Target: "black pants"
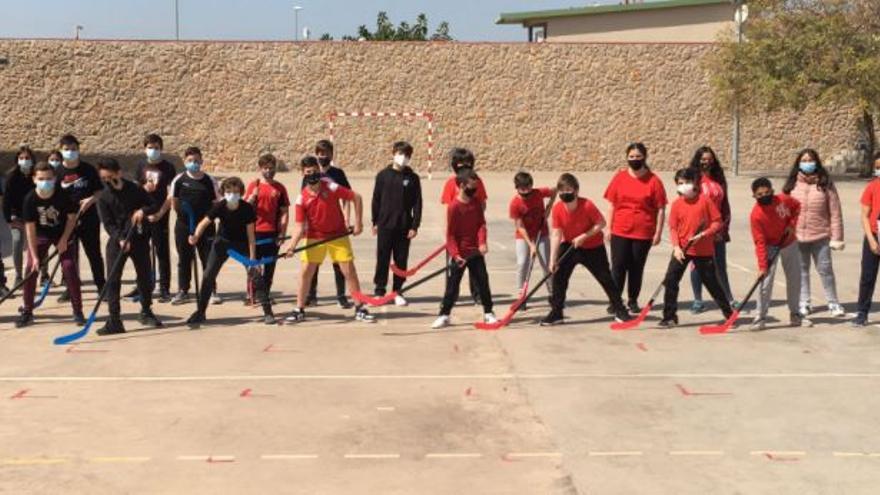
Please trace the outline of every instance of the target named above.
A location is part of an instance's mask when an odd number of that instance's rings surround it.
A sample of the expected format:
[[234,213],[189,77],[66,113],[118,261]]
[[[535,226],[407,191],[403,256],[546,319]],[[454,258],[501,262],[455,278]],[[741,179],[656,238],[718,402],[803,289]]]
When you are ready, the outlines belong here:
[[[377,260],[374,278],[375,292],[384,293],[387,286],[390,262],[393,256],[394,264],[399,268],[406,270],[410,245],[410,241],[407,237],[408,229],[383,229],[379,228],[377,234]],[[393,275],[393,291],[400,291],[406,278]]]
[[679,284],[690,262],[693,262],[702,282],[726,318],[733,312],[718,279],[716,267],[713,257],[705,257],[687,256],[683,263],[672,257],[670,260],[664,280],[664,298],[663,319],[676,318],[679,289]]
[[149,238],[152,248],[155,252],[157,266],[153,267],[154,273],[158,276],[158,280],[153,280],[153,287],[157,282],[161,292],[170,292],[170,278],[171,274],[170,253],[169,228],[169,217],[167,214],[157,222],[148,225]]
[[460,266],[453,261],[447,270],[448,276],[446,283],[446,287],[440,310],[440,315],[449,315],[459,296],[460,283],[466,268],[471,278],[476,285],[475,289],[479,295],[485,313],[492,313],[493,306],[488,274],[485,262],[485,258],[481,255],[475,255],[466,262],[465,266]]
[[[616,311],[625,310],[619,290],[612,277],[604,244],[597,247],[588,249],[579,248],[575,249],[559,261],[559,266],[553,276],[553,289],[550,300],[552,312],[562,316],[565,303],[567,290],[571,276],[576,266],[583,264],[600,285]],[[560,258],[570,247],[571,243],[562,243],[559,248]]]
[[92,206],[92,210],[86,213],[80,218],[78,226],[75,229],[75,234],[82,246],[89,263],[93,280],[100,292],[106,282],[104,262],[102,256],[100,245],[100,221],[97,213]]
[[[479,289],[475,280],[474,276],[474,272],[468,270],[468,274],[469,290],[471,296],[475,303],[480,303],[479,298]],[[448,267],[452,262],[447,250],[444,255],[445,255],[445,262]],[[448,284],[450,274],[450,270],[447,270],[445,275],[447,284]]]
[[[273,239],[273,241],[266,244],[256,246],[256,252],[257,258],[270,257],[277,257],[280,248],[275,240],[279,234],[272,232],[258,233],[255,235],[256,240],[269,239]],[[274,262],[263,265],[263,275],[262,273],[263,282],[267,295],[270,291],[273,283],[276,263]],[[247,255],[247,252],[242,253]]]
[[[337,263],[332,263],[335,280],[337,298],[342,298],[346,296],[346,287],[344,274],[342,272]],[[318,276],[320,265],[315,270],[315,271],[310,288],[308,298],[310,300],[317,299],[317,290]]]
[[626,238],[612,235],[610,240],[611,258],[611,271],[612,277],[621,295],[626,284],[628,301],[633,302],[637,301],[641,290],[645,265],[650,250],[652,246],[652,241]]
[[880,268],[880,257],[871,251],[867,238],[864,238],[862,252],[860,281],[859,285],[858,306],[857,312],[861,315],[867,315],[870,310],[878,273],[878,268]]
[[[216,279],[223,265],[229,257],[227,251],[230,247],[247,258],[248,254],[248,247],[246,243],[231,243],[218,237],[210,244],[207,262],[202,279],[201,291],[198,298],[198,311],[204,314],[209,303],[210,298],[216,287]],[[262,277],[257,270],[251,270],[250,276],[253,282],[257,299],[261,304],[265,313],[271,312],[271,306],[269,302]]]
[[184,222],[176,222],[175,227],[175,242],[178,254],[178,289],[185,292],[189,292],[192,274],[192,265],[195,256],[196,248],[204,271],[206,268],[208,256],[215,231],[213,224],[207,228],[199,240],[198,244],[194,247],[189,245],[188,238],[190,234],[188,225]]
[[[148,234],[134,234],[131,238],[129,251],[124,254],[118,240],[109,239],[106,244],[106,261],[108,269],[112,269],[117,258],[121,255],[132,260],[136,274],[136,283],[140,296],[140,302],[142,310],[148,310],[151,306],[151,267]],[[108,273],[107,288],[107,298],[108,308],[111,319],[120,319],[120,290],[122,274],[125,261],[121,261],[122,265],[115,273]]]

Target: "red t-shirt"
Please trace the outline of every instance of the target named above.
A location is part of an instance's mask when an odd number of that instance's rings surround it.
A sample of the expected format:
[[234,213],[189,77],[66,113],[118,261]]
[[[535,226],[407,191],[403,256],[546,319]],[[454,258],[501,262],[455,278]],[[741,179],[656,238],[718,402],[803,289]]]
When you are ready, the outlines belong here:
[[[573,212],[569,210],[564,202],[559,202],[554,205],[551,214],[554,229],[560,229],[562,233],[562,242],[570,242],[576,237],[587,232],[595,225],[604,221],[604,217],[592,201],[580,197],[576,199],[577,204]],[[581,246],[582,249],[589,249],[599,247],[605,240],[601,231],[586,240]]]
[[764,271],[768,266],[768,259],[767,246],[773,246],[786,247],[796,240],[796,236],[792,233],[783,240],[784,229],[790,226],[793,233],[796,228],[800,210],[800,204],[797,200],[786,194],[777,194],[770,205],[765,206],[757,204],[753,207],[750,217],[750,224],[759,268]]
[[657,175],[650,171],[644,176],[640,178],[633,177],[626,169],[619,172],[613,177],[604,194],[604,198],[614,206],[614,212],[611,221],[611,234],[631,239],[648,240],[652,239],[657,229],[657,212],[667,205],[666,193],[662,182]]
[[861,196],[860,203],[870,208],[869,215],[871,230],[874,234],[878,234],[878,220],[880,220],[880,179],[872,179],[865,188]]
[[[456,182],[456,176],[454,175],[447,179],[441,194],[440,203],[446,205],[450,205],[458,196],[459,188]],[[478,176],[477,181],[477,191],[473,199],[476,199],[478,203],[484,204],[487,200],[487,193],[482,180]]]
[[[546,238],[548,231],[547,225],[544,221],[545,208],[544,199],[552,195],[551,189],[546,187],[534,188],[532,193],[525,198],[517,193],[511,200],[509,207],[509,215],[512,220],[520,219],[531,240],[535,240],[539,232]],[[520,240],[523,236],[518,229],[515,229],[515,237]]]
[[465,258],[477,252],[479,246],[485,244],[487,240],[487,228],[482,206],[477,200],[473,199],[465,203],[457,199],[447,206],[447,228],[446,241],[447,251],[452,258],[458,256]]
[[720,211],[724,200],[724,190],[720,183],[717,182],[707,175],[703,175],[700,180],[700,184],[701,194],[707,196]]
[[301,194],[296,200],[295,209],[295,222],[306,224],[306,237],[310,240],[319,240],[345,233],[347,229],[342,211],[339,205],[339,200],[354,200],[354,194],[351,190],[339,185],[331,180],[323,177],[316,193],[307,187],[303,188]]
[[684,249],[690,239],[702,228],[704,235],[689,248],[685,254],[692,256],[705,257],[714,257],[714,235],[722,228],[722,221],[719,209],[715,206],[713,202],[701,193],[691,200],[680,197],[673,202],[670,210],[669,223],[671,239],[674,244]]
[[289,196],[284,185],[277,181],[270,183],[264,180],[259,180],[259,189],[257,189],[257,182],[256,180],[247,185],[245,196],[246,198],[253,194],[256,188],[256,200],[254,204],[256,212],[257,218],[255,226],[255,231],[261,233],[274,233],[278,231],[278,221],[281,208],[290,206]]

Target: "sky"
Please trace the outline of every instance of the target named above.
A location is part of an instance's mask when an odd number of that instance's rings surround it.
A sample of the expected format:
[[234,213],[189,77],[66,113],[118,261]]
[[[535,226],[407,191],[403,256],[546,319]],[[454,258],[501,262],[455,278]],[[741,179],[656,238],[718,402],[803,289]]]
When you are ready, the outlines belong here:
[[[294,4],[302,7],[298,14],[301,40],[303,27],[309,27],[313,40],[329,32],[336,40],[347,34],[354,35],[358,26],[364,23],[373,30],[378,11],[386,11],[395,25],[403,20],[413,23],[416,16],[423,12],[428,16],[430,33],[443,19],[449,22],[453,38],[462,41],[525,41],[525,29],[518,25],[495,25],[499,13],[561,8],[606,3],[620,3],[616,0],[318,0],[177,0],[179,8],[180,38],[196,40],[291,40],[294,36]],[[174,0],[0,0],[0,10],[3,20],[0,24],[0,38],[55,38],[72,37],[76,25],[84,26],[80,37],[87,39],[175,39]]]

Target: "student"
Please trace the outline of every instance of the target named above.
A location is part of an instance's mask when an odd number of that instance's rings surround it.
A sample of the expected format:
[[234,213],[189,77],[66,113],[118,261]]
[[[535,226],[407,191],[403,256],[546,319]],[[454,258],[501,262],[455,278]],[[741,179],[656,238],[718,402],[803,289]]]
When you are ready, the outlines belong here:
[[[295,224],[287,255],[292,255],[299,241],[304,239],[306,245],[345,233],[348,229],[339,201],[350,201],[354,203],[355,217],[352,235],[359,235],[363,229],[362,220],[362,199],[359,194],[322,175],[318,159],[314,156],[306,156],[301,161],[301,168],[306,186],[302,190],[295,203]],[[302,265],[300,286],[297,296],[297,308],[286,318],[287,322],[296,323],[305,320],[305,298],[308,293],[318,267],[328,255],[332,261],[338,265],[345,278],[345,282],[352,292],[360,292],[360,286],[354,262],[354,258],[349,237],[345,236],[306,250],[301,254]],[[362,303],[355,306],[355,320],[371,323],[376,320]]]
[[56,177],[61,176],[61,168],[63,165],[63,159],[62,154],[58,149],[51,151],[47,157],[47,162],[53,169],[56,173]]
[[801,269],[800,253],[795,233],[801,206],[799,202],[789,195],[783,194],[774,195],[771,182],[767,178],[761,177],[752,182],[752,190],[756,203],[751,212],[750,222],[760,274],[764,277],[760,286],[757,304],[757,313],[751,325],[752,330],[760,330],[765,327],[767,314],[771,301],[776,262],[770,267],[770,259],[775,253],[780,258],[785,275],[788,307],[790,314],[790,323],[792,327],[812,326],[812,322],[799,312]]
[[880,222],[880,150],[873,157],[874,161],[873,178],[864,189],[860,199],[861,207],[861,223],[865,237],[863,242],[857,314],[850,324],[854,327],[865,327],[868,323],[868,314],[871,307],[878,271],[880,267],[880,243],[878,243],[878,222]]
[[[726,261],[726,243],[730,242],[729,228],[731,219],[731,211],[727,191],[727,183],[723,169],[713,149],[706,145],[697,149],[691,161],[690,168],[697,170],[700,194],[707,196],[721,213],[722,221],[721,230],[714,235],[715,251],[714,258],[719,282],[731,306],[735,305],[729,283]],[[692,269],[689,274],[694,294],[691,312],[697,314],[706,310],[705,305],[702,299],[702,285],[698,271]]]
[[[714,259],[715,235],[722,229],[722,217],[717,207],[707,196],[700,194],[697,188],[698,172],[691,168],[676,171],[675,180],[679,197],[671,205],[669,218],[670,238],[673,248],[673,257],[669,263],[664,281],[664,299],[663,318],[659,324],[660,328],[670,329],[678,324],[677,314],[679,283],[689,264],[693,263],[703,283],[726,318],[732,313],[730,303],[719,283]],[[693,243],[685,252],[685,248],[689,242]]]
[[[5,219],[11,230],[13,263],[15,271],[15,286],[21,282],[23,275],[23,255],[26,249],[26,241],[25,228],[22,218],[22,210],[24,199],[29,192],[34,189],[33,174],[33,167],[35,162],[33,150],[26,146],[21,146],[16,155],[16,165],[10,169],[5,181],[2,207]],[[5,275],[0,275],[3,279],[3,285],[5,285]]]
[[[374,277],[375,295],[384,296],[388,280],[389,265],[392,255],[396,266],[406,270],[411,239],[416,237],[420,225],[422,212],[422,195],[419,175],[409,166],[413,151],[412,145],[403,141],[398,141],[392,145],[393,162],[376,175],[371,204],[372,234],[377,237],[377,259]],[[402,288],[405,278],[393,275],[393,290],[398,291]],[[407,306],[407,301],[401,294],[395,297],[396,306]]]
[[[190,222],[197,226],[212,207],[214,201],[222,199],[215,179],[202,171],[203,160],[201,150],[196,147],[188,147],[184,154],[185,171],[177,175],[169,186],[169,196],[161,210],[150,220],[162,218],[171,206],[175,209],[177,220],[174,228],[175,242],[178,255],[178,291],[171,301],[171,305],[180,305],[189,301],[189,291],[193,269],[191,265],[195,262],[196,250],[204,270],[207,263],[211,240],[214,234],[213,224],[208,225],[196,246],[190,244]],[[215,292],[210,302],[217,304],[223,302]],[[183,204],[187,204],[195,218],[191,220]]]
[[23,288],[23,305],[15,325],[19,328],[27,326],[33,323],[34,300],[37,281],[35,273],[44,262],[49,254],[50,247],[54,245],[59,254],[63,279],[67,288],[75,322],[79,325],[86,323],[83,315],[79,276],[76,261],[77,244],[71,240],[76,224],[78,205],[56,186],[56,180],[54,170],[48,163],[40,162],[34,168],[33,180],[36,186],[24,198],[21,214],[21,218],[25,225],[28,250],[26,273],[27,278]]
[[[136,175],[137,182],[155,204],[162,205],[167,197],[170,184],[177,174],[174,165],[162,158],[163,140],[158,134],[149,134],[144,138],[143,143],[145,158],[138,165]],[[156,267],[151,267],[159,280],[152,280],[151,291],[155,289],[155,284],[159,285],[158,301],[163,303],[171,301],[170,288],[171,267],[170,254],[169,229],[169,215],[163,213],[161,217],[154,217],[152,221],[144,223],[149,235],[149,244],[155,256]],[[135,297],[138,293],[138,289],[134,289],[127,297]]]
[[[352,189],[344,171],[334,162],[334,148],[332,142],[328,140],[320,140],[315,144],[314,152],[320,166],[320,175],[347,189]],[[334,262],[333,266],[338,306],[343,309],[348,309],[352,307],[346,296],[345,277],[338,264]],[[317,301],[318,268],[315,273],[311,284],[307,302],[307,306],[317,306]],[[345,225],[350,225],[350,202],[342,201]],[[307,185],[304,177],[300,189],[304,189]]]
[[[508,210],[509,216],[514,221],[515,237],[515,247],[517,268],[516,277],[516,285],[518,289],[522,288],[528,275],[528,271],[533,257],[537,256],[537,260],[546,275],[549,271],[549,247],[550,243],[546,215],[548,206],[545,205],[545,199],[550,198],[546,205],[552,205],[556,196],[556,187],[534,187],[533,177],[528,172],[519,172],[514,177],[514,184],[516,192],[510,202]],[[552,293],[552,282],[548,287],[548,293]],[[519,309],[525,310],[524,304]]]
[[487,228],[483,210],[485,206],[477,199],[478,187],[478,178],[472,167],[463,167],[458,170],[456,177],[458,197],[447,206],[446,239],[447,252],[451,260],[448,277],[439,315],[431,327],[437,329],[449,326],[451,311],[459,296],[460,282],[466,268],[479,294],[484,314],[484,323],[497,323],[493,310],[492,297],[484,255],[488,252],[487,237]]
[[[609,202],[611,269],[612,276],[622,296],[624,285],[627,289],[627,303],[629,311],[640,312],[638,300],[642,285],[645,264],[651,247],[658,245],[661,239],[667,201],[666,193],[661,179],[651,171],[646,162],[648,151],[643,143],[637,142],[628,145],[626,149],[627,168],[616,173],[607,187],[603,197]],[[609,306],[608,310],[609,314],[614,314],[614,308]]]
[[810,268],[811,260],[815,263],[824,291],[829,311],[833,317],[844,317],[846,313],[838,299],[831,251],[844,249],[842,209],[839,196],[835,186],[816,151],[811,149],[804,149],[798,153],[783,189],[784,193],[797,200],[801,206],[795,230],[801,257],[801,275],[799,311],[802,315],[808,315],[812,312],[810,278]]
[[[280,239],[285,236],[288,229],[290,201],[286,187],[274,179],[277,169],[277,161],[273,154],[266,154],[259,157],[258,162],[260,177],[248,184],[245,194],[246,201],[253,205],[256,213],[255,232],[257,240],[271,239],[272,242],[256,246],[256,258],[273,257],[278,256],[280,245],[284,242]],[[262,278],[266,293],[270,293],[273,282],[276,262],[264,264]]]
[[[550,269],[553,273],[553,290],[551,296],[551,309],[547,316],[540,322],[541,326],[549,326],[564,323],[564,307],[570,278],[576,265],[583,265],[593,276],[605,292],[614,310],[615,320],[621,322],[631,319],[628,311],[623,302],[620,291],[612,277],[605,247],[603,241],[603,230],[606,225],[605,219],[591,200],[578,196],[579,182],[575,176],[565,172],[558,178],[557,187],[560,201],[553,208],[551,213],[552,225],[550,256]],[[573,250],[564,257],[563,253]]]
[[[209,301],[209,296],[215,289],[217,275],[228,258],[228,250],[231,249],[251,259],[256,260],[255,225],[257,218],[254,207],[246,201],[241,201],[245,186],[239,177],[228,177],[221,183],[223,199],[213,205],[199,223],[194,234],[187,240],[192,247],[198,245],[206,231],[213,227],[214,221],[219,219],[219,229],[211,244],[209,257],[202,280],[202,290],[199,295],[197,309],[186,322],[192,328],[196,328],[206,321],[206,311]],[[264,314],[264,323],[268,325],[276,324],[270,301],[263,285],[259,266],[249,270],[255,286],[257,297],[261,303]]]
[[[59,142],[60,151],[63,159],[59,179],[60,187],[79,208],[80,216],[78,224],[75,230],[75,234],[82,246],[91,268],[92,276],[98,292],[102,290],[105,283],[105,270],[100,245],[100,221],[94,205],[96,200],[96,193],[100,192],[102,187],[97,171],[94,166],[81,160],[79,153],[79,142],[76,137],[70,134],[63,135]],[[65,301],[70,293],[66,289],[58,301]]]
[[[151,310],[152,300],[150,257],[150,238],[149,227],[144,225],[147,215],[155,213],[161,206],[153,200],[149,193],[133,182],[123,179],[119,163],[114,159],[109,158],[98,161],[98,168],[100,179],[105,185],[104,190],[97,194],[97,209],[108,237],[105,250],[107,267],[112,270],[117,259],[121,256],[131,259],[135,269],[141,309],[138,320],[142,325],[158,328],[163,326]],[[109,315],[105,325],[97,331],[97,335],[108,335],[124,333],[125,329],[121,318],[120,297],[121,280],[125,259],[115,273],[109,273],[106,297]],[[130,228],[135,229],[126,242],[126,234]]]

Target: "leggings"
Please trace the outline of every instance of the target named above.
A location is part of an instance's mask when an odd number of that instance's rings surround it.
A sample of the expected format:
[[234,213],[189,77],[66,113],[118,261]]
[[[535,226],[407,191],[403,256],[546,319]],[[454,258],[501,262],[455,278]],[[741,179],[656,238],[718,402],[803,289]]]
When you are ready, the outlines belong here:
[[611,273],[614,281],[618,288],[618,293],[622,296],[625,281],[626,282],[628,302],[637,302],[642,286],[644,270],[648,254],[652,246],[652,240],[633,239],[617,236],[612,234],[610,243],[611,253]]

